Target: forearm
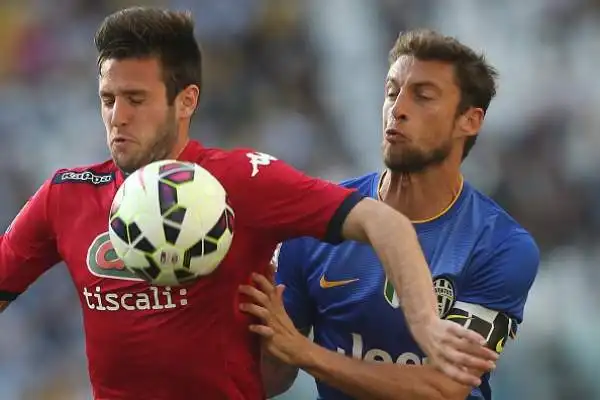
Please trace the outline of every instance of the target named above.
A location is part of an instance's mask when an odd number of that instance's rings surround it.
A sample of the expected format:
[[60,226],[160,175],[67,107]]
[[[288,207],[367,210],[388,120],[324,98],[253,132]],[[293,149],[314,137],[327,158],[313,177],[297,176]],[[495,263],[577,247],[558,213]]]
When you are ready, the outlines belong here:
[[317,379],[357,399],[380,400],[434,400],[451,399],[440,390],[438,381],[446,378],[431,367],[427,366],[410,366],[360,361],[331,351],[312,343],[306,353],[306,361],[300,367]]
[[353,239],[369,242],[374,249],[383,265],[387,276],[398,293],[401,306],[410,327],[421,326],[423,322],[437,316],[437,303],[433,288],[431,274],[417,238],[413,225],[406,217],[389,207],[371,200],[363,200],[356,208],[357,213],[349,222],[344,234]]
[[[374,221],[367,225],[367,235],[384,267],[387,276],[396,290],[399,297],[401,306],[409,326],[413,327],[437,315],[437,304],[435,294],[433,289],[431,273],[422,251],[412,224],[406,217],[397,214],[395,224],[385,224],[383,220],[378,223]],[[387,217],[384,221],[390,221]]]

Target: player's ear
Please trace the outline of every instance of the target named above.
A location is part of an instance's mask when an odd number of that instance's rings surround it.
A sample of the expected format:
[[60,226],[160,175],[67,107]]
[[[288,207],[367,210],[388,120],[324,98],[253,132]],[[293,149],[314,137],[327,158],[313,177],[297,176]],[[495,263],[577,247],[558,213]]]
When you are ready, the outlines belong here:
[[471,107],[458,117],[457,122],[458,132],[460,136],[473,136],[477,135],[480,130],[483,123],[484,115],[483,109],[475,107]]
[[198,104],[200,90],[197,85],[189,85],[180,92],[175,100],[176,107],[176,111],[179,118],[191,118]]

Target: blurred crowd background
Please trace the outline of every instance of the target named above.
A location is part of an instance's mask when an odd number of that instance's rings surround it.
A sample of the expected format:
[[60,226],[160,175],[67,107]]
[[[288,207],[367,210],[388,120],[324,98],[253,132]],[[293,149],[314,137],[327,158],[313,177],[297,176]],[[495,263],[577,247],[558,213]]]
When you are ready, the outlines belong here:
[[[600,399],[600,380],[596,368],[600,358],[600,294],[594,290],[600,279],[600,106],[600,83],[596,70],[600,55],[600,0],[507,0],[500,2],[468,0],[185,0],[142,2],[119,0],[1,0],[0,5],[0,162],[0,229],[5,228],[37,186],[57,168],[97,162],[106,158],[104,131],[99,114],[93,34],[104,15],[131,4],[154,4],[193,11],[205,56],[205,80],[200,109],[193,125],[194,136],[210,146],[232,147],[246,145],[271,153],[310,173],[335,180],[379,169],[380,115],[388,51],[401,29],[431,27],[484,51],[501,72],[500,88],[475,148],[463,166],[466,177],[510,211],[538,239],[544,261],[526,308],[525,321],[518,340],[508,346],[493,379],[496,400],[525,400]],[[0,400],[75,400],[90,399],[78,299],[63,265],[49,272],[0,317]],[[313,399],[314,384],[304,375],[285,399]]]

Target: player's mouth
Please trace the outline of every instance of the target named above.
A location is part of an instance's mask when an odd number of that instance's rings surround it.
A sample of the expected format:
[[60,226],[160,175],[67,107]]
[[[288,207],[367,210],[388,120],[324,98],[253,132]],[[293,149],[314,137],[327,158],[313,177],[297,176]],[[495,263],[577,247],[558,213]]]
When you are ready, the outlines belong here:
[[120,135],[116,136],[111,139],[111,145],[118,146],[122,146],[133,143],[134,141],[130,138],[126,136]]
[[405,141],[408,139],[404,132],[398,129],[394,128],[387,128],[384,133],[384,137],[387,142],[391,144],[394,144],[398,142]]

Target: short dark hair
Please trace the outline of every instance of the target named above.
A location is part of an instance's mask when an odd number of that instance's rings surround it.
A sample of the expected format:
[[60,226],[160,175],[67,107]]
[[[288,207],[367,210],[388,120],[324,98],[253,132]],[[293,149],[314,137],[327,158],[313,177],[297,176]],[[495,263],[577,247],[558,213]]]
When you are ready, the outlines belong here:
[[158,8],[142,7],[133,7],[118,11],[106,17],[96,32],[94,40],[98,54],[98,68],[106,59],[150,58],[157,57],[161,64],[164,82],[166,87],[168,104],[172,105],[176,96],[184,89],[191,84],[201,87],[202,79],[202,53],[194,34],[194,22],[190,12],[176,12]]
[[[401,33],[389,53],[390,64],[394,63],[401,55],[409,55],[423,61],[438,61],[451,63],[454,67],[456,81],[461,93],[461,97],[457,112],[458,116],[471,107],[481,108],[486,113],[491,101],[496,94],[496,82],[498,74],[495,68],[488,64],[483,54],[476,52],[453,37],[442,35],[434,31],[425,29],[420,29]],[[477,135],[467,138],[463,151],[463,161],[467,156],[477,140]]]

